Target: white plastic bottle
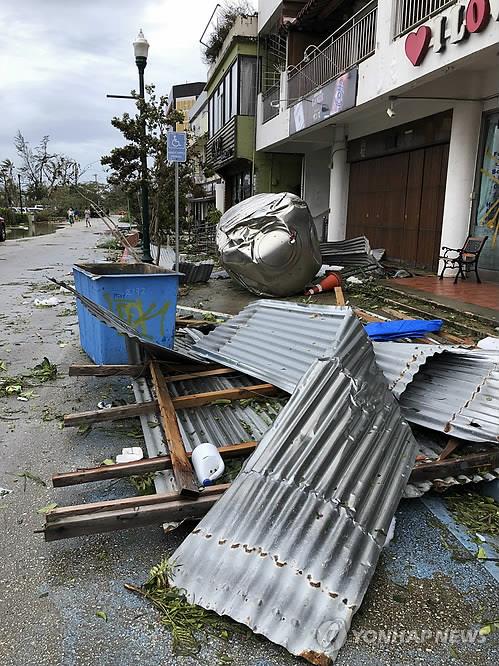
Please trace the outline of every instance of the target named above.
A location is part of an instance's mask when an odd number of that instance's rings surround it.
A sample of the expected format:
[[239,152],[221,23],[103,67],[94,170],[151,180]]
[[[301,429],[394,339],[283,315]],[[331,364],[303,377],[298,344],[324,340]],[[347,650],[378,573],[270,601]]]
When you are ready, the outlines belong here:
[[204,486],[210,485],[223,474],[225,467],[223,460],[217,448],[211,443],[205,442],[196,446],[192,452],[192,463],[200,484]]

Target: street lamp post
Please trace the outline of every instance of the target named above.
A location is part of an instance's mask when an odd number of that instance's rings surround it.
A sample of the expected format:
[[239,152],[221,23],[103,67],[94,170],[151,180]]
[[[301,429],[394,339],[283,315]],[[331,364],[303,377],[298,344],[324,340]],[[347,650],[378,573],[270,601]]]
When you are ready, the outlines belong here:
[[[153,259],[150,252],[150,232],[148,178],[147,163],[146,128],[145,118],[143,108],[140,109],[141,143],[140,157],[141,163],[141,193],[142,215],[142,261],[146,263],[152,263]],[[149,44],[140,29],[138,36],[133,44],[136,64],[139,72],[139,96],[144,102],[145,96],[144,73],[147,63],[147,57],[149,48]]]

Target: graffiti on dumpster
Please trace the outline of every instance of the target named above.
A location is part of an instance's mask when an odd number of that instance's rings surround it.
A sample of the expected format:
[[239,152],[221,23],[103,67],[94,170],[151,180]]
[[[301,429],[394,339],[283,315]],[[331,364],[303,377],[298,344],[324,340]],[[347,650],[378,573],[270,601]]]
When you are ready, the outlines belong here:
[[159,319],[159,330],[160,336],[165,336],[165,318],[171,304],[168,300],[160,307],[153,303],[145,307],[141,298],[129,298],[119,295],[104,294],[108,309],[114,312],[119,317],[143,336],[149,338],[154,337],[147,332],[148,322]]

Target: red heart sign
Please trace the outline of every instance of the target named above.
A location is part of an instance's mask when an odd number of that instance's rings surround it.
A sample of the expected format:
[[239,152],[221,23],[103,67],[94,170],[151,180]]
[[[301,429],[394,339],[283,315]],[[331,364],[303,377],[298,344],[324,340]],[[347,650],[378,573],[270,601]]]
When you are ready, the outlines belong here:
[[405,51],[408,58],[414,66],[420,65],[424,58],[427,52],[432,34],[429,26],[420,26],[416,32],[409,33],[406,38],[405,45]]

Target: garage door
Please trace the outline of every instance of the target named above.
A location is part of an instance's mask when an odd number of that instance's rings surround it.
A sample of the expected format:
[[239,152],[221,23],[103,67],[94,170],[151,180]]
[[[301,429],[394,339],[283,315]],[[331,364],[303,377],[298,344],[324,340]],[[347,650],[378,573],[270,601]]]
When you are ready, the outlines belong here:
[[351,163],[350,170],[349,199],[347,225],[347,238],[366,234],[373,248],[385,247],[388,258],[409,266],[436,270],[439,253],[448,156],[448,144],[444,144],[383,157]]

